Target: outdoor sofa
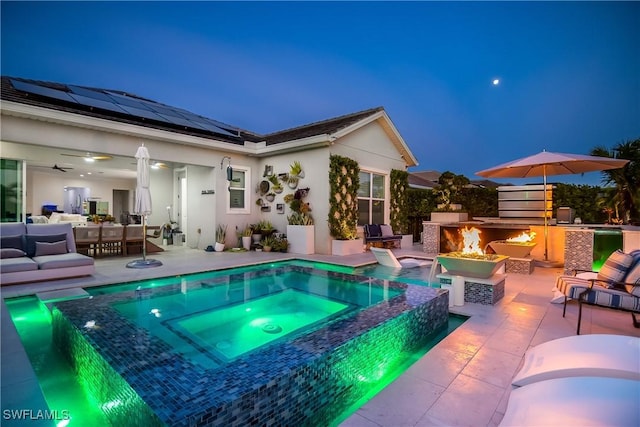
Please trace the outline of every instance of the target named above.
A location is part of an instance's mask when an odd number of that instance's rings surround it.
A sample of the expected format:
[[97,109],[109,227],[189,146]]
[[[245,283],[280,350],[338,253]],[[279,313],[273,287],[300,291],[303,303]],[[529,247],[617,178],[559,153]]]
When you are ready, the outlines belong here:
[[95,267],[93,258],[77,253],[72,227],[71,223],[46,224],[1,223],[0,228],[0,285],[5,285],[90,275],[95,273]]
[[367,247],[376,246],[376,244],[382,244],[383,247],[390,243],[394,246],[401,246],[402,235],[395,234],[390,226],[386,224],[366,224],[364,227],[364,231],[365,243]]
[[578,309],[577,334],[580,335],[580,328],[583,304],[587,304],[630,312],[634,326],[640,329],[640,321],[636,316],[640,311],[640,249],[625,253],[620,250],[613,252],[605,262],[599,272],[574,271],[573,275],[558,276],[554,290],[559,297],[554,302],[564,302],[563,317],[566,313],[567,301],[572,298],[578,301]]

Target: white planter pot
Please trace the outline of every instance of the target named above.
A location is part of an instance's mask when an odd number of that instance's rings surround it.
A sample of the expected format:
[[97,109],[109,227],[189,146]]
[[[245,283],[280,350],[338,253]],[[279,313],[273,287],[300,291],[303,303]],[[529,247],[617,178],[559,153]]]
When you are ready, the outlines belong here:
[[250,236],[242,236],[242,244],[244,249],[249,250],[250,250],[252,239],[252,237]]
[[225,247],[226,246],[222,243],[215,242],[214,248],[216,252],[220,252],[224,251]]
[[401,242],[401,248],[404,249],[411,249],[413,245],[413,235],[411,234],[407,234],[409,235],[403,235]]
[[353,240],[332,240],[332,255],[336,255],[340,256],[345,255],[351,255],[361,253],[364,251],[363,244],[364,246],[363,239],[357,239]]
[[289,252],[299,254],[315,254],[315,229],[313,225],[287,225],[287,240],[289,243]]

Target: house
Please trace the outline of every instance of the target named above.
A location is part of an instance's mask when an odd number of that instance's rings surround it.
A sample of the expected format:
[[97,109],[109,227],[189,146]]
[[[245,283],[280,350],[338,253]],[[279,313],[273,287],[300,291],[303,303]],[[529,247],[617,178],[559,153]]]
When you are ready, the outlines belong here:
[[[329,155],[336,154],[358,161],[361,172],[361,183],[376,183],[361,186],[359,198],[360,222],[367,223],[382,205],[385,223],[389,221],[389,177],[392,170],[404,170],[418,163],[382,106],[265,135],[249,131],[122,91],[100,89],[3,76],[1,94],[2,141],[1,148],[3,185],[11,189],[3,198],[3,220],[23,221],[27,213],[40,214],[43,206],[52,205],[65,212],[74,203],[65,199],[73,191],[82,191],[81,200],[101,201],[110,214],[118,218],[121,213],[132,210],[136,184],[134,155],[138,146],[145,144],[152,158],[151,191],[154,212],[148,216],[148,224],[160,225],[171,220],[177,222],[190,247],[202,249],[214,242],[216,225],[227,224],[227,246],[236,246],[235,229],[265,219],[271,221],[277,230],[285,232],[288,212],[282,197],[294,190],[286,189],[271,201],[264,200],[258,190],[265,173],[286,174],[295,160],[300,162],[306,175],[298,185],[311,189],[305,201],[310,203],[315,221],[315,253],[326,254],[331,252],[331,240],[327,224],[329,192]],[[230,165],[234,175],[227,181],[227,169]],[[385,194],[373,192],[372,188],[383,188]]]

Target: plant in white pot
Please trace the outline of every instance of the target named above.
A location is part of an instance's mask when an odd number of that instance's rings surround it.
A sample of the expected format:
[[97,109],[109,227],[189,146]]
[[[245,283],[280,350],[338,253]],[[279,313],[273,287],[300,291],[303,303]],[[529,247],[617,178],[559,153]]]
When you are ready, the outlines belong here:
[[244,228],[241,232],[242,245],[244,249],[249,250],[250,250],[251,246],[253,229],[250,225],[248,225],[244,227]]
[[292,215],[288,216],[287,235],[287,239],[289,243],[289,252],[299,254],[313,254],[315,251],[315,230],[313,218],[308,213],[298,212],[293,212]]
[[216,252],[220,252],[224,251],[225,247],[226,234],[227,226],[223,224],[219,224],[216,230],[216,242],[214,247]]

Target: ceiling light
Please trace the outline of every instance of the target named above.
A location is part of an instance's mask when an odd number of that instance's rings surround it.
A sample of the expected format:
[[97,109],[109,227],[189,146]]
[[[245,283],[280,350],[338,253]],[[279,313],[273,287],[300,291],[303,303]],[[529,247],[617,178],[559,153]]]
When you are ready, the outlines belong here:
[[92,157],[84,157],[84,161],[90,163],[96,162],[94,161],[96,160]]

